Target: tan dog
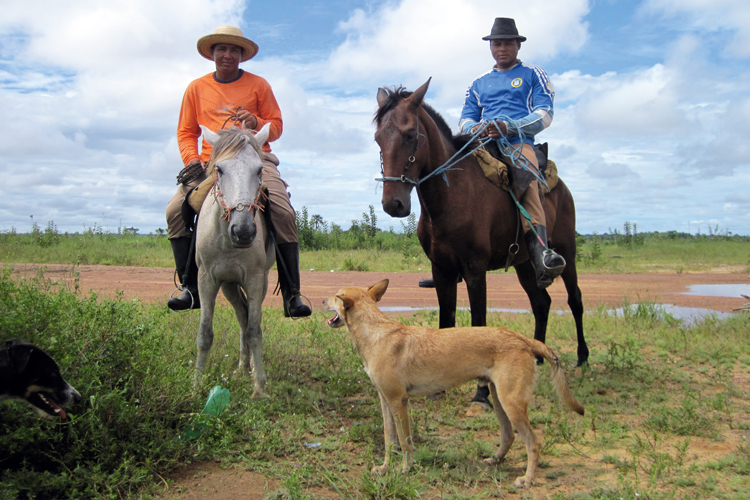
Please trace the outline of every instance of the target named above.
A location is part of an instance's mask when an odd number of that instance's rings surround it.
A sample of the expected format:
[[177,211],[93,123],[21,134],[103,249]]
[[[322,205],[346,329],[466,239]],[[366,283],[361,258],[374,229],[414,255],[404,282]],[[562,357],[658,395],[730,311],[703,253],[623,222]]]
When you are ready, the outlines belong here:
[[530,425],[527,410],[532,395],[537,356],[545,357],[552,369],[552,379],[559,397],[573,410],[583,416],[584,409],[571,392],[557,358],[545,344],[500,327],[467,327],[436,330],[418,326],[406,326],[389,319],[376,305],[387,289],[388,280],[384,280],[367,289],[351,287],[340,289],[335,296],[324,301],[328,309],[337,313],[327,323],[334,328],[347,326],[363,359],[365,370],[378,391],[384,423],[386,453],[383,465],[372,468],[372,474],[384,474],[389,461],[389,450],[398,442],[403,453],[402,474],[409,470],[414,453],[408,413],[408,401],[410,397],[428,396],[473,380],[486,381],[489,386],[495,413],[501,428],[501,443],[498,451],[487,463],[501,461],[514,441],[514,427],[526,444],[528,462],[525,476],[516,479],[515,486],[529,489],[534,478],[541,446]]

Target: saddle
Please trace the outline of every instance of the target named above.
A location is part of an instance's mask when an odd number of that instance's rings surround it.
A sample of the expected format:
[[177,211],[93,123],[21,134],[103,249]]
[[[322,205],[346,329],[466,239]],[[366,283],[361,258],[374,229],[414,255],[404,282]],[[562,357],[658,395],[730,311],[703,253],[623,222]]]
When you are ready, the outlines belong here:
[[[488,180],[493,184],[507,192],[510,186],[519,198],[529,184],[535,177],[529,172],[522,168],[514,166],[508,157],[503,155],[496,143],[492,141],[483,148],[478,149],[473,153]],[[555,163],[548,159],[548,143],[533,145],[540,171],[544,176],[549,190],[554,189],[558,182],[558,171]],[[543,186],[540,191],[544,190]]]

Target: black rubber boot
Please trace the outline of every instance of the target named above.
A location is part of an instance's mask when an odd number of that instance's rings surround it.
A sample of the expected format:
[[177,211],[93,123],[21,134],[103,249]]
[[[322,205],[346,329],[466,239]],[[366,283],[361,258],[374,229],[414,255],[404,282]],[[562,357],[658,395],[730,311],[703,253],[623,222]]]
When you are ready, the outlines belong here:
[[[433,279],[432,278],[428,278],[419,281],[418,286],[421,288],[435,288],[435,283]],[[457,280],[457,284],[458,283],[462,282],[462,278],[460,275]]]
[[546,227],[539,225],[533,226],[539,237],[531,230],[525,233],[524,238],[531,262],[536,272],[537,287],[546,289],[564,270],[566,263],[565,259],[551,249],[544,250],[547,245],[547,236]]
[[277,257],[281,262],[277,262],[279,281],[283,299],[285,317],[306,317],[311,315],[311,311],[310,307],[302,302],[300,295],[299,251],[299,243],[283,243],[277,245],[278,248]]
[[194,252],[191,259],[191,246],[193,238],[189,237],[170,239],[175,260],[176,270],[182,284],[183,290],[180,296],[170,298],[167,305],[171,309],[176,311],[200,308],[200,302],[198,293],[197,278],[197,264],[195,263]]

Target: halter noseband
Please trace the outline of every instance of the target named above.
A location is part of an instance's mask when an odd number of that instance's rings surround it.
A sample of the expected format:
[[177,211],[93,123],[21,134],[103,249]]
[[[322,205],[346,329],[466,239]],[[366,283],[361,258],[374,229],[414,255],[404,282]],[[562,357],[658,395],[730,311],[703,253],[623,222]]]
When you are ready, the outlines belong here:
[[[419,142],[419,138],[425,136],[418,131],[420,130],[419,123],[419,110],[417,110],[416,117],[417,125],[416,127],[417,133],[416,133],[414,150],[410,156],[408,157],[406,166],[404,170],[404,174],[399,177],[385,177],[377,178],[374,180],[385,182],[389,181],[394,182],[410,183],[418,187],[419,182],[407,177],[409,168],[416,160],[415,155],[420,146]],[[384,174],[384,167],[382,151],[381,149],[380,156],[381,174]]]
[[240,212],[244,211],[246,208],[252,210],[252,216],[255,217],[258,209],[264,212],[263,200],[267,200],[267,196],[260,186],[255,201],[248,205],[241,202],[232,207],[227,206],[218,184],[218,173],[217,178],[213,188],[214,200],[220,204],[222,208],[222,212],[221,219],[229,222],[233,210]]

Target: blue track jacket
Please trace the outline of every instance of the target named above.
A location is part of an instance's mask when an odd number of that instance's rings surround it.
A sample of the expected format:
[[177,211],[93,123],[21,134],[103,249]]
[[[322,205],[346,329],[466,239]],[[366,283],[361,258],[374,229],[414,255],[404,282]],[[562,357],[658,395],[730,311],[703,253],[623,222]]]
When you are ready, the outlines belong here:
[[[519,126],[525,135],[525,142],[534,145],[534,137],[551,123],[553,115],[554,87],[546,72],[540,67],[520,62],[511,69],[502,71],[495,68],[479,76],[467,90],[459,124],[460,133],[470,133],[472,128],[482,121],[496,119],[503,116],[513,119]],[[508,138],[511,143],[520,142],[514,130],[509,130]]]

